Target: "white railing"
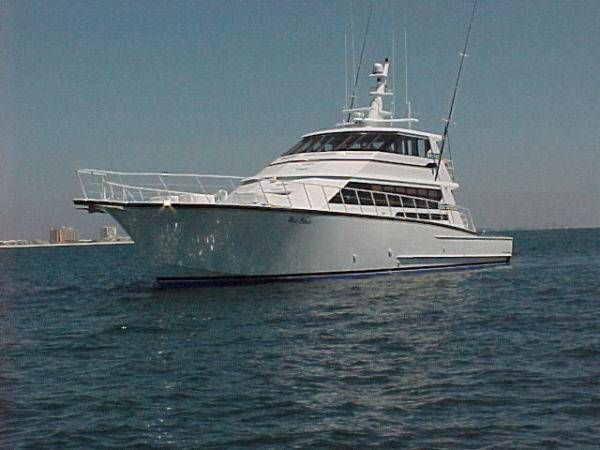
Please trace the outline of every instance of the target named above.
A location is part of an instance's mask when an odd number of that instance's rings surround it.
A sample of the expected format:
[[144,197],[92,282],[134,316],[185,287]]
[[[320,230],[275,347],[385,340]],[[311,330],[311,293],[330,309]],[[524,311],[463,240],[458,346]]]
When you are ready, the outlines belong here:
[[[239,185],[243,177],[210,175],[182,174],[156,173],[129,173],[119,172],[82,169],[77,171],[77,176],[85,199],[130,202],[151,202],[162,203],[164,199],[173,197],[173,201],[186,202],[195,202],[222,190],[229,192],[235,190]],[[176,201],[174,197],[183,197]]]
[[426,220],[447,223],[475,231],[475,227],[469,210],[455,205],[447,205],[435,200],[380,191],[297,181],[288,181],[276,179],[257,179],[228,176],[158,173],[127,173],[82,169],[77,172],[85,200],[155,203],[163,205],[211,203],[241,205],[254,205],[266,207],[284,207],[302,210],[323,210],[337,212]]

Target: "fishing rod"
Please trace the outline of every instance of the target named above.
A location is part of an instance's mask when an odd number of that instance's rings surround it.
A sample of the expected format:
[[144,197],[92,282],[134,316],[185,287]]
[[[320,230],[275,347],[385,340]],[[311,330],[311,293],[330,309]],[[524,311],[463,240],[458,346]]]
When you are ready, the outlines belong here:
[[374,0],[372,0],[370,6],[369,14],[363,39],[361,51],[353,88],[350,105],[347,118],[347,122],[349,122],[352,108],[353,108],[354,104],[359,77],[360,71],[362,64],[365,47],[370,25],[373,9],[374,4]]
[[452,120],[452,116],[455,102],[459,85],[464,61],[467,55],[467,49],[472,26],[474,19],[477,3],[478,0],[474,0],[473,7],[469,24],[464,46],[460,62],[456,80],[450,105],[448,116],[446,120],[442,137],[442,143],[439,155],[434,181],[438,179],[439,171],[443,153],[448,134],[449,127]]

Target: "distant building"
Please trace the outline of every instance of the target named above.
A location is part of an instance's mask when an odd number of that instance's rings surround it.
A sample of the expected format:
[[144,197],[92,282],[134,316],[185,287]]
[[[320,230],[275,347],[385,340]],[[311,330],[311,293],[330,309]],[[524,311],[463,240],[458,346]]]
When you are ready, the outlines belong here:
[[117,230],[115,226],[102,226],[101,229],[101,240],[110,241],[117,240]]
[[50,227],[50,243],[54,244],[75,242],[79,241],[79,231],[73,227],[63,226],[58,227]]

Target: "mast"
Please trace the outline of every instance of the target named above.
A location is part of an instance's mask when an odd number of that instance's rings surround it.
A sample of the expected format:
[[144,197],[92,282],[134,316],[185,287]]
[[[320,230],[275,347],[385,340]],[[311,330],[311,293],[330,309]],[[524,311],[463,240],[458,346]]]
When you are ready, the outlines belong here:
[[387,57],[383,63],[374,63],[372,72],[368,77],[375,78],[376,84],[369,92],[372,98],[369,107],[355,108],[350,108],[343,111],[348,113],[349,120],[339,125],[344,126],[352,124],[360,124],[366,126],[390,126],[395,123],[404,122],[415,122],[419,120],[411,118],[394,119],[392,111],[384,110],[383,97],[388,96],[393,96],[393,92],[388,89],[387,82],[389,75],[390,62]]
[[392,95],[391,91],[387,91],[386,86],[390,64],[388,59],[386,58],[383,64],[379,63],[374,63],[372,73],[368,76],[371,78],[375,78],[377,84],[370,92],[372,98],[369,110],[367,115],[367,119],[376,120],[380,120],[386,117],[391,118],[393,113],[383,110],[383,101],[382,97],[386,95]]

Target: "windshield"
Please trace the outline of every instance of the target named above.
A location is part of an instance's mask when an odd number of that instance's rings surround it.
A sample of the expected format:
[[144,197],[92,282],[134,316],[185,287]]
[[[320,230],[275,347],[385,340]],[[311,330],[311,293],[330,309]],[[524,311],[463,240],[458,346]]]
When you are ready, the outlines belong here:
[[430,148],[430,144],[428,138],[421,138],[393,133],[355,132],[344,132],[342,133],[335,133],[315,135],[304,138],[290,149],[283,156],[302,153],[340,151],[376,151],[413,156],[425,157]]

